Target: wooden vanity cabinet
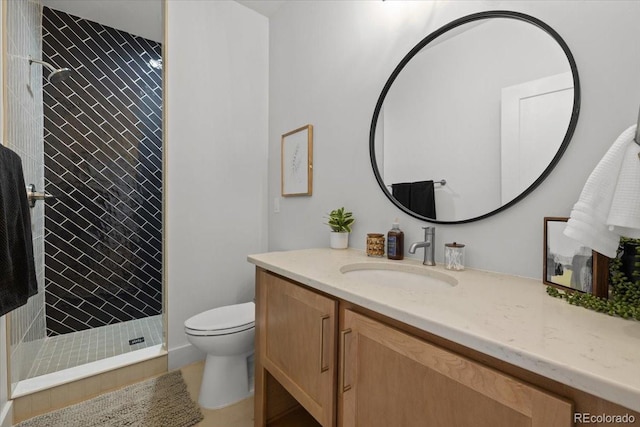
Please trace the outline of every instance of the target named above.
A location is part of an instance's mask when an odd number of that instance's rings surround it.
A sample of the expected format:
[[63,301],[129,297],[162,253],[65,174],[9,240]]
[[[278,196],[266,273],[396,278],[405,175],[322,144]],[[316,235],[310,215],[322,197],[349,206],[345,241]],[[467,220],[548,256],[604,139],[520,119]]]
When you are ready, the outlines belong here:
[[338,300],[309,289],[290,280],[258,268],[256,284],[256,340],[255,427],[271,426],[412,427],[423,426],[444,427],[499,427],[503,426],[566,427],[573,425],[573,407],[572,403],[483,364],[431,343],[386,322],[373,313],[367,315],[348,303],[338,311]]
[[516,427],[520,426],[543,427],[567,427],[573,425],[573,405],[568,402],[485,366],[350,310],[344,310],[340,350],[341,354],[339,383],[341,400],[340,425],[344,427],[384,427],[393,426],[414,427],[433,426]]
[[[255,426],[289,425],[278,420],[296,411],[296,406],[300,405],[322,426],[334,426],[336,417],[337,301],[302,287],[291,281],[258,268],[256,284],[256,335]],[[286,391],[294,400],[272,395],[282,390]],[[271,380],[277,381],[278,385],[274,387],[268,386]],[[270,396],[267,391],[276,390]]]

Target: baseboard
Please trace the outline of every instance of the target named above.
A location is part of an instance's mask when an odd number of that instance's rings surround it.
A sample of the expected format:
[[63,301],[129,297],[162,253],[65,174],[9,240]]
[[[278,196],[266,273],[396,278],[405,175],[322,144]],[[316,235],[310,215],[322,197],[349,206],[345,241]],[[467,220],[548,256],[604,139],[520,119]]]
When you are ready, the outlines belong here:
[[8,401],[1,409],[0,407],[0,427],[11,427],[13,424],[12,419],[13,421],[12,401]]
[[190,344],[186,344],[186,345],[168,350],[168,371],[174,370],[198,361],[204,360],[206,356],[205,354]]

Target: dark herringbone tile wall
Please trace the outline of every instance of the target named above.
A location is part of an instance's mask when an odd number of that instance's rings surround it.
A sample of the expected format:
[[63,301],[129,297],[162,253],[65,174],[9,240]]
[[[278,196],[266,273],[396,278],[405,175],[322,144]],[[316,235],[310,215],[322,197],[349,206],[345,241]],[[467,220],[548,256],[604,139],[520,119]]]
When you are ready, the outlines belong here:
[[45,274],[47,329],[48,336],[57,335],[154,315],[161,313],[162,240],[162,72],[150,66],[150,60],[161,59],[161,44],[45,7],[43,11],[43,59],[57,67],[68,67],[74,70],[71,78],[55,86],[44,81],[45,129],[45,189],[58,198],[47,202],[45,213]]

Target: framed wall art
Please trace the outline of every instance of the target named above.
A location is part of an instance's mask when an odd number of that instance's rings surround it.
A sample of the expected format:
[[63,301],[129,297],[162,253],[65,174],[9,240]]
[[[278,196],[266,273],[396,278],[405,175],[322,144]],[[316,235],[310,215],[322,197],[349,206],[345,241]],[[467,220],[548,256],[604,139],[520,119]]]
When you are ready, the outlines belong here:
[[544,217],[543,283],[567,290],[583,292],[606,298],[608,291],[608,274],[609,258],[595,251],[564,235],[563,231],[569,218],[563,217]]
[[309,124],[286,133],[282,135],[281,146],[281,193],[283,197],[294,196],[312,196],[312,164],[313,142],[313,126]]

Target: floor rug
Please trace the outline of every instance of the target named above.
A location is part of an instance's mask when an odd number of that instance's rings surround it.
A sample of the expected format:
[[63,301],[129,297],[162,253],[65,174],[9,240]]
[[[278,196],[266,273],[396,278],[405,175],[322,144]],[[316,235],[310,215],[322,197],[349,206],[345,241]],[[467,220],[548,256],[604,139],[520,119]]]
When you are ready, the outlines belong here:
[[121,426],[134,427],[188,427],[194,425],[203,419],[199,407],[190,397],[180,371],[176,371],[108,393],[96,397],[92,399],[26,420],[16,425],[16,427],[115,427]]

